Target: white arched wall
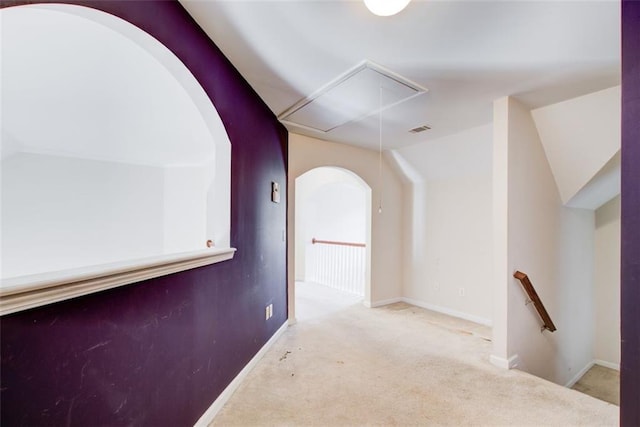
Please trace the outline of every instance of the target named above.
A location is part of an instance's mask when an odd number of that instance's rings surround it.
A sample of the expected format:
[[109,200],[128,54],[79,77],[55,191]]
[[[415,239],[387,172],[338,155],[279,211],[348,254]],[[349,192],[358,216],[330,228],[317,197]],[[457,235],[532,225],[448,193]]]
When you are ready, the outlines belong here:
[[[86,7],[53,4],[14,7],[2,10],[3,30],[3,105],[5,109],[2,123],[3,199],[3,276],[14,276],[77,267],[82,259],[91,264],[206,248],[205,241],[210,238],[218,248],[230,247],[230,142],[218,113],[201,86],[180,60],[162,44],[142,30],[115,16]],[[127,233],[126,226],[146,230],[131,246],[139,245],[128,254],[122,240]],[[64,243],[77,249],[71,264],[45,265],[61,255]],[[43,183],[64,189],[73,202],[68,206],[43,188]],[[33,212],[29,227],[9,223],[12,218],[27,218],[16,206],[26,208]],[[110,188],[110,195],[103,196],[111,205],[100,206],[96,187]],[[110,243],[119,244],[120,259],[105,250]],[[127,201],[141,199],[145,204],[142,209],[127,208]],[[66,174],[59,183],[48,173],[55,170]],[[58,217],[53,220],[42,215],[49,210],[58,210]],[[92,217],[101,217],[109,230],[91,222]],[[119,86],[106,84],[114,74],[120,75]],[[51,38],[37,35],[44,25],[52,33]],[[98,46],[92,44],[92,36],[109,43]],[[55,50],[70,45],[87,49],[84,55],[75,48]],[[69,43],[51,41],[57,36],[69,38]],[[87,37],[78,36],[73,30],[87,30]],[[127,209],[135,214],[133,219],[123,216]],[[191,222],[198,231],[182,229]],[[136,141],[143,141],[148,144],[137,149]],[[40,42],[50,45],[29,50]],[[34,159],[28,172],[23,165]],[[84,213],[69,219],[75,210]],[[38,193],[29,198],[28,188]],[[92,212],[86,211],[87,205],[95,205]],[[184,222],[185,214],[196,219]],[[31,30],[24,38],[19,31]],[[157,87],[148,86],[157,81],[162,83]],[[28,259],[31,264],[15,265]],[[194,177],[200,184],[192,185]],[[113,224],[105,221],[115,217]],[[124,187],[124,192],[112,190]]]
[[[338,254],[333,250],[342,250],[342,263],[333,263],[325,278],[331,287],[364,296],[365,290],[370,287],[371,214],[371,189],[364,180],[350,170],[333,167],[319,167],[311,170],[296,178],[295,223],[295,281],[313,281],[313,271],[323,274],[314,267],[318,267],[319,254]],[[362,243],[366,245],[365,249],[326,246],[318,253],[312,242],[314,238],[322,240]],[[312,267],[309,272],[308,266]]]
[[[371,189],[371,257],[370,292],[366,293],[364,303],[368,306],[378,306],[401,300],[403,283],[402,254],[402,219],[403,189],[401,181],[385,160],[382,169],[382,193],[384,200],[382,212],[378,214],[378,203],[380,199],[381,191],[378,168],[378,153],[374,151],[326,141],[291,133],[289,137],[288,180],[288,228],[289,242],[295,242],[295,179],[308,171],[319,167],[328,166],[343,168],[359,176]],[[288,244],[288,301],[290,322],[295,322],[295,245]]]

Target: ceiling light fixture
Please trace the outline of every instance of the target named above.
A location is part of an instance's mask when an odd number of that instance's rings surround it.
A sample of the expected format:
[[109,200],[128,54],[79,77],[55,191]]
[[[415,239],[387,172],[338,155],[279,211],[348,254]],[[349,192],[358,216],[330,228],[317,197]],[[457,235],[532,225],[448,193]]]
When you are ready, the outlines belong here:
[[401,11],[409,4],[410,0],[364,0],[364,3],[369,10],[374,14],[380,16],[391,16],[396,14]]

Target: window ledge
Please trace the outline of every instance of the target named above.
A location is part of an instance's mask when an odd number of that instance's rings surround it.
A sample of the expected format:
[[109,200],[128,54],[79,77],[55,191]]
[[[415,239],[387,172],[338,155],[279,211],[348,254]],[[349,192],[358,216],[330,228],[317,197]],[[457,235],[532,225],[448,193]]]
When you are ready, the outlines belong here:
[[34,275],[3,279],[0,288],[0,315],[4,315],[105,290],[149,279],[233,259],[236,248],[210,248],[200,250],[176,254],[158,256],[131,261],[127,261]]

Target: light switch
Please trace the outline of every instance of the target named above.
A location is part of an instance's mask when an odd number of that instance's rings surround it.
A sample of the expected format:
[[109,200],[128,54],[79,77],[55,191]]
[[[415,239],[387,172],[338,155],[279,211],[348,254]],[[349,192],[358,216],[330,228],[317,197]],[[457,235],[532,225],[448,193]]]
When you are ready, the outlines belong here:
[[271,198],[272,202],[276,203],[280,203],[280,196],[279,189],[279,185],[277,182],[273,182],[271,183],[272,191]]

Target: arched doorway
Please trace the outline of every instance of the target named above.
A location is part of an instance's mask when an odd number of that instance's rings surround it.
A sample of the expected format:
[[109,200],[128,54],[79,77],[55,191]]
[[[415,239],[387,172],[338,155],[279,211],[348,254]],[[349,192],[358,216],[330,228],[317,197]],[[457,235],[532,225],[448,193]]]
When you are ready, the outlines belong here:
[[295,291],[296,318],[304,320],[321,317],[363,300],[370,292],[371,189],[356,173],[338,167],[318,167],[296,177],[294,243]]

